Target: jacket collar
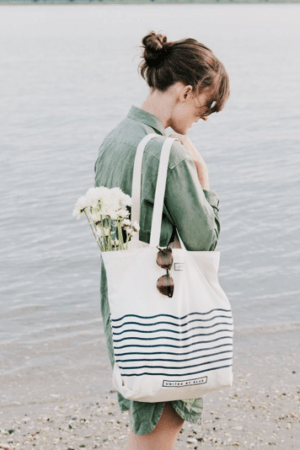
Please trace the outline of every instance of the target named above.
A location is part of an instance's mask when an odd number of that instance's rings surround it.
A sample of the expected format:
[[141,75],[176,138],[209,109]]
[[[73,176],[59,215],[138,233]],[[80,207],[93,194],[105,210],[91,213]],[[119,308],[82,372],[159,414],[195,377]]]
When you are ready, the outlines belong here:
[[160,119],[154,115],[133,105],[132,105],[127,116],[128,117],[134,120],[145,124],[149,126],[157,131],[162,135],[167,136],[165,129]]

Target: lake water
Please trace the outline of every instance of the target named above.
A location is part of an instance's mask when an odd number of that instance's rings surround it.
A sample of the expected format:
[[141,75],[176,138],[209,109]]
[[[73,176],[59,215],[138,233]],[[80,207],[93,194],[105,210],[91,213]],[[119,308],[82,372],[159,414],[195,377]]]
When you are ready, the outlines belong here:
[[220,196],[221,234],[217,248],[221,253],[219,280],[232,305],[236,334],[253,331],[299,327],[299,267],[300,244],[299,221],[299,184],[300,4],[138,5],[96,5],[32,5],[0,7],[1,154],[0,158],[1,202],[1,265],[0,306],[1,338],[0,342],[2,375],[14,377],[67,367],[78,374],[81,368],[100,364],[104,369],[109,366],[101,319],[99,289],[99,251],[84,217],[78,222],[71,214],[78,197],[94,184],[94,165],[102,139],[128,112],[132,104],[140,107],[149,90],[138,74],[141,38],[152,29],[162,32],[171,40],[192,36],[210,47],[226,66],[231,80],[231,96],[224,111],[194,125],[189,134],[209,166],[211,189]]

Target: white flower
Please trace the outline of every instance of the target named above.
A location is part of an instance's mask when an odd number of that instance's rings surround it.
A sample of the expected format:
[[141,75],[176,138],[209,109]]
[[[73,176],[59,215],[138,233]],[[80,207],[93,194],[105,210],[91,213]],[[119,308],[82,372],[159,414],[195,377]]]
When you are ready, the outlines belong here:
[[124,219],[123,222],[123,227],[126,228],[131,226],[131,221],[128,219]]
[[118,197],[116,198],[121,198],[123,194],[123,191],[118,187],[113,187],[115,188],[111,188],[110,191],[111,195]]
[[[117,226],[119,226],[127,232],[127,238],[129,238],[140,229],[138,222],[136,221],[132,224],[129,218],[130,213],[126,206],[132,206],[132,201],[131,197],[123,192],[119,187],[109,188],[104,186],[89,188],[85,195],[85,196],[80,197],[76,203],[73,213],[73,215],[79,218],[81,213],[85,210],[87,217],[92,229],[95,227],[95,236],[101,251],[107,251],[107,247],[106,243],[102,242],[104,237],[113,235],[116,236]],[[114,251],[120,245],[120,241],[116,239],[111,241]],[[103,229],[98,225],[102,218],[101,226],[106,225]]]
[[109,212],[118,210],[119,206],[118,201],[116,197],[110,194],[110,195],[105,196],[102,200],[101,210],[105,211],[105,213],[109,215]]
[[132,225],[134,231],[136,231],[136,232],[140,230],[140,229],[139,225],[137,221],[135,221]]
[[106,187],[102,186],[101,187],[97,187],[91,188],[87,191],[86,196],[91,199],[100,199],[100,200],[110,194],[110,189]]
[[101,221],[101,212],[97,211],[99,212],[94,212],[90,213],[91,219],[94,221],[92,222],[97,222]]
[[122,191],[119,187],[115,187],[110,189],[110,194],[111,198],[113,198],[119,201],[122,197]]
[[80,196],[82,197],[79,197],[75,205],[75,207],[73,211],[73,214],[78,220],[80,217],[81,212],[83,212],[83,209],[87,207],[87,200],[85,196]]
[[115,198],[120,207],[122,207],[128,205],[130,206],[131,204],[131,197],[123,192],[119,187],[115,187],[115,188],[110,189],[112,197]]
[[121,209],[117,212],[118,216],[119,216],[123,218],[123,219],[129,216],[127,215],[129,214],[127,210]]
[[89,206],[96,209],[101,210],[102,204],[109,195],[110,197],[110,189],[103,186],[100,187],[90,188],[86,193],[87,202]]
[[116,211],[110,211],[110,214],[111,220],[117,220],[118,215]]
[[127,206],[125,205],[131,206],[132,204],[132,198],[128,195],[124,193],[123,192],[123,196],[122,198],[123,202],[123,206]]
[[115,208],[108,205],[103,208],[102,208],[101,212],[103,216],[108,216],[112,219],[110,220],[116,220],[118,215],[116,210]]

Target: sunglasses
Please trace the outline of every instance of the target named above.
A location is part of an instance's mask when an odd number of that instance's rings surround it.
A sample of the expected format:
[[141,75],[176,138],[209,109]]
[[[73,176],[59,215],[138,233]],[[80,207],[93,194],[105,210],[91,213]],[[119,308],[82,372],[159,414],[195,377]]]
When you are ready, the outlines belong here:
[[160,293],[167,296],[172,297],[174,292],[174,280],[171,275],[171,269],[173,262],[172,248],[168,247],[164,248],[157,247],[159,250],[157,254],[156,263],[162,268],[167,270],[167,274],[161,276],[157,281],[157,288]]
[[207,117],[211,114],[217,111],[216,108],[217,102],[214,100],[210,100],[206,105],[198,107],[197,108],[201,117]]

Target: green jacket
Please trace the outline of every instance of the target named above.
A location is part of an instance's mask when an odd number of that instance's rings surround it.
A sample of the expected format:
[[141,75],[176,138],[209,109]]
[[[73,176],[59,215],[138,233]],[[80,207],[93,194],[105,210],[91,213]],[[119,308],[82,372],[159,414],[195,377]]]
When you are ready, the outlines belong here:
[[[150,239],[154,197],[160,153],[163,143],[167,135],[162,123],[157,117],[139,108],[132,106],[126,118],[119,123],[105,138],[100,147],[98,157],[95,163],[95,186],[119,187],[127,194],[132,196],[132,183],[134,160],[137,147],[142,138],[147,134],[155,132],[162,137],[151,139],[146,146],[143,158],[142,173],[140,227],[139,240],[149,243]],[[160,242],[159,246],[167,246],[172,239],[176,227],[188,251],[215,250],[220,230],[218,211],[219,200],[216,194],[211,191],[202,190],[197,174],[196,168],[187,149],[180,142],[175,141],[172,146],[169,159]]]
[[[127,195],[132,196],[132,182],[134,162],[137,147],[142,138],[149,133],[156,133],[161,137],[149,140],[144,151],[142,166],[141,203],[139,239],[149,244],[155,191],[161,147],[167,135],[162,123],[157,117],[137,107],[132,105],[126,117],[105,137],[99,149],[98,157],[95,163],[95,186],[120,187]],[[174,239],[176,227],[188,251],[214,250],[217,244],[220,230],[220,224],[218,215],[219,207],[219,200],[217,195],[211,191],[202,190],[197,174],[196,168],[187,149],[180,142],[174,141],[170,153],[167,176],[160,240],[160,246],[166,246]],[[141,416],[141,402],[130,401],[118,393],[118,399],[121,410],[131,410],[132,429],[137,434],[142,434],[147,431],[147,414],[154,414],[153,417],[159,417],[161,404],[156,406],[155,415],[152,410],[156,404],[144,403],[144,412]],[[112,335],[105,268],[101,258],[101,279],[100,283],[101,311],[109,356],[112,368],[114,364],[114,357]],[[194,410],[198,412],[193,416],[193,408],[189,406],[189,410],[184,413],[185,420],[190,420],[195,423],[195,417],[199,417],[199,401]],[[176,400],[173,404],[179,414],[184,403]],[[143,421],[136,424],[137,417],[144,417]]]

